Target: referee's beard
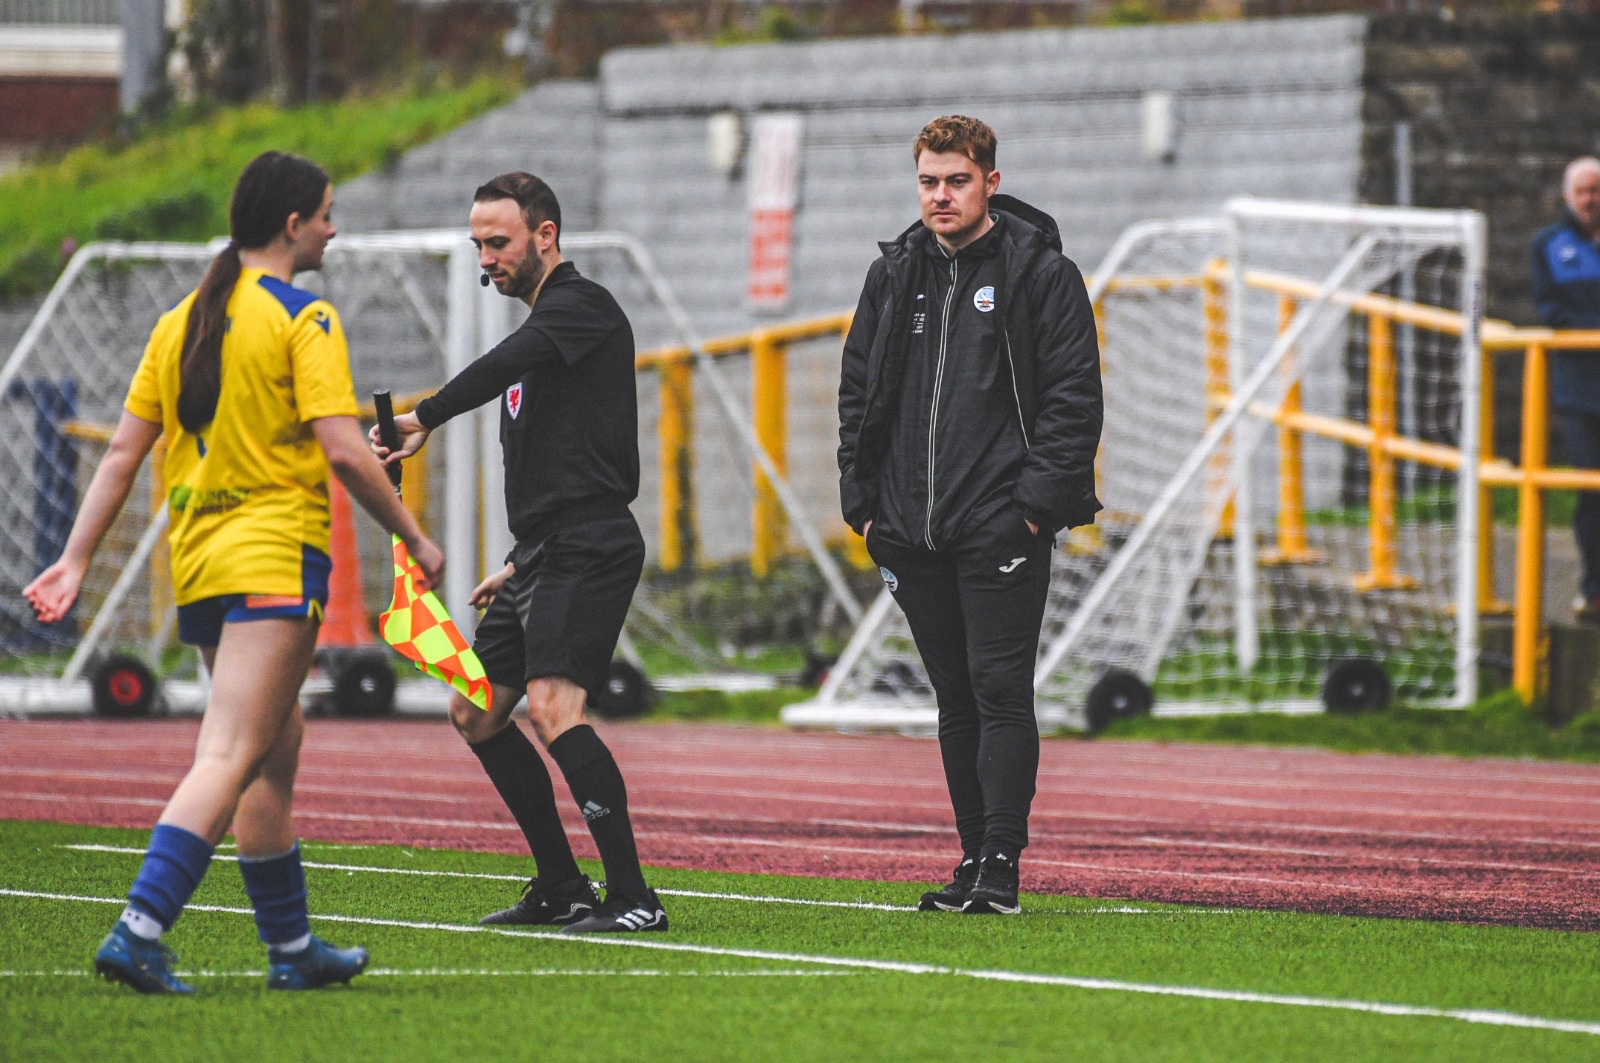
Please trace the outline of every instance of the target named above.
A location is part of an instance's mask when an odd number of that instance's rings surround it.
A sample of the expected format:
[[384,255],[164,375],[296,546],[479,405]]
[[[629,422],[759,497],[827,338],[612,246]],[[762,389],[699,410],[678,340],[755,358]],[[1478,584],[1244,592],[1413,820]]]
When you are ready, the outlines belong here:
[[537,289],[545,274],[545,266],[531,240],[522,259],[515,268],[507,273],[505,287],[499,289],[503,295],[519,300],[526,301]]

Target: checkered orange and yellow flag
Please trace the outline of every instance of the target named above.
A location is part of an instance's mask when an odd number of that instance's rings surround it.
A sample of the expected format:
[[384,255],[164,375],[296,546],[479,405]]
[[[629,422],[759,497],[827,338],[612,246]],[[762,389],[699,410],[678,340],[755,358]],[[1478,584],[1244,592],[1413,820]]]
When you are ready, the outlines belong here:
[[449,615],[445,607],[432,592],[419,591],[416,581],[422,570],[398,537],[392,537],[392,552],[394,571],[393,597],[389,608],[380,616],[380,630],[385,641],[424,673],[444,681],[482,710],[488,711],[491,703],[491,687],[480,661]]

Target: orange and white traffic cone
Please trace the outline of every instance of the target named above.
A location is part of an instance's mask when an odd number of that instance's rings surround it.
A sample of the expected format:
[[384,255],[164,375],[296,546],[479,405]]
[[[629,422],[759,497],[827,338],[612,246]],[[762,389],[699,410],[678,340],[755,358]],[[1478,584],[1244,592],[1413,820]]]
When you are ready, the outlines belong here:
[[330,480],[330,558],[332,565],[327,606],[317,641],[318,648],[354,648],[370,646],[374,641],[362,591],[359,551],[349,494],[337,480]]

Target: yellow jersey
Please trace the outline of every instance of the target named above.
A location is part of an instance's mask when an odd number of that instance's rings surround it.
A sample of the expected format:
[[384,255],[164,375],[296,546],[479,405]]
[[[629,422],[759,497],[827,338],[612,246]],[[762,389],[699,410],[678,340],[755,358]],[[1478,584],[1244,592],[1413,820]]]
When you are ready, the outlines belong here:
[[180,358],[194,292],[158,320],[131,384],[124,408],[136,417],[163,425],[166,447],[163,472],[167,498],[174,595],[179,606],[224,594],[301,595],[303,546],[329,550],[328,464],[309,422],[320,417],[358,414],[346,342],[337,313],[328,302],[256,269],[244,268],[227,305],[227,331],[222,345],[220,394],[213,422],[195,435],[179,424]]

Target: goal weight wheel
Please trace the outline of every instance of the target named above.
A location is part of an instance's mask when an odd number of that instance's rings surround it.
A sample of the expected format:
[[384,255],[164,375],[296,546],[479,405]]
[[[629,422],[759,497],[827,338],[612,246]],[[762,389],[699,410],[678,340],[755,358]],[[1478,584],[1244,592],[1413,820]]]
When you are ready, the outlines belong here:
[[91,686],[94,711],[101,716],[115,718],[141,718],[152,714],[159,688],[152,670],[139,659],[124,655],[114,655],[98,665],[91,676]]
[[1150,713],[1155,698],[1151,687],[1135,673],[1121,669],[1111,669],[1100,677],[1089,690],[1085,702],[1089,734],[1097,734],[1114,720],[1133,718]]
[[1394,686],[1378,661],[1364,657],[1353,657],[1338,661],[1329,669],[1322,686],[1321,694],[1324,707],[1329,713],[1350,714],[1387,709],[1392,699]]
[[327,703],[336,714],[350,717],[371,718],[388,715],[393,711],[396,679],[386,652],[346,652],[331,656],[326,665],[332,674],[333,686]]
[[604,719],[628,719],[644,715],[656,701],[656,692],[641,671],[625,660],[613,659],[610,664],[605,687],[591,704],[594,713]]

